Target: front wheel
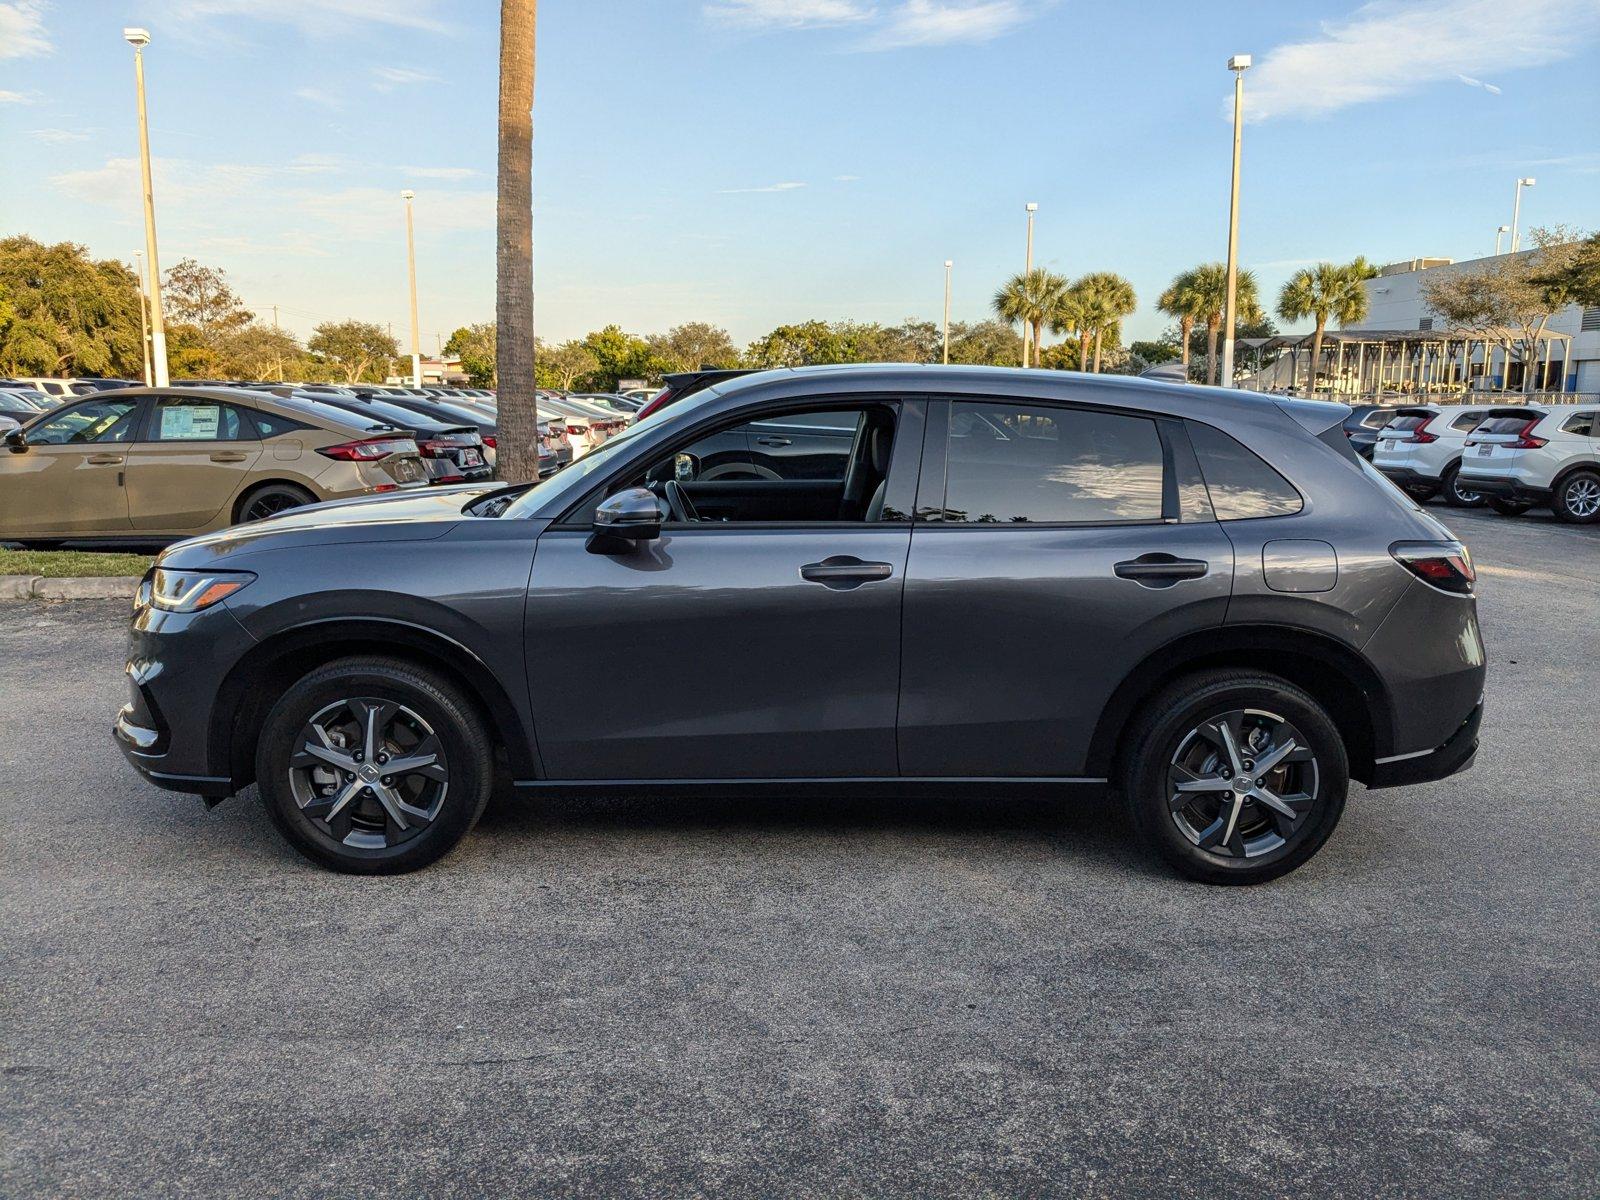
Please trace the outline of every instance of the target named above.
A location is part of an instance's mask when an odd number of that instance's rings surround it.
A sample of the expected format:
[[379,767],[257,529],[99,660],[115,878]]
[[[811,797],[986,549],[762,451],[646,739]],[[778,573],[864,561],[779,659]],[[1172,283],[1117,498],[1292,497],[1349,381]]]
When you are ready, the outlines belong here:
[[1276,676],[1246,671],[1209,671],[1177,680],[1149,702],[1127,732],[1121,787],[1134,824],[1146,842],[1182,874],[1210,884],[1247,884],[1268,881],[1297,868],[1317,852],[1338,824],[1345,802],[1350,768],[1341,736],[1322,706],[1305,691]]
[[1489,504],[1494,511],[1504,516],[1520,516],[1532,508],[1531,502],[1517,501],[1496,497],[1490,499]]
[[470,700],[449,680],[414,664],[380,656],[339,660],[305,675],[282,695],[267,716],[258,745],[256,767],[260,791],[272,821],[295,848],[315,862],[338,871],[369,874],[404,872],[430,864],[457,845],[480,817],[494,783],[492,750],[483,722]]
[[1586,470],[1580,470],[1567,477],[1554,492],[1552,507],[1557,517],[1566,522],[1580,524],[1592,523],[1600,519],[1600,474]]

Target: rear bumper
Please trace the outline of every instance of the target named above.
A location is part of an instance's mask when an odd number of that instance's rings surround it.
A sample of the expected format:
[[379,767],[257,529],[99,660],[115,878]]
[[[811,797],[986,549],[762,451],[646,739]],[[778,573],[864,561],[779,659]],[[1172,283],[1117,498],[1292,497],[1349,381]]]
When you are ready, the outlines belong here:
[[1461,486],[1490,496],[1534,503],[1548,502],[1553,494],[1551,488],[1531,486],[1519,479],[1509,476],[1485,475],[1463,471],[1460,476]]
[[1383,475],[1400,487],[1438,487],[1441,481],[1436,477],[1427,475],[1411,467],[1399,467],[1374,464]]
[[1479,733],[1484,707],[1481,699],[1457,730],[1441,745],[1432,750],[1381,760],[1374,764],[1367,788],[1374,789],[1407,785],[1441,779],[1471,768],[1479,745]]

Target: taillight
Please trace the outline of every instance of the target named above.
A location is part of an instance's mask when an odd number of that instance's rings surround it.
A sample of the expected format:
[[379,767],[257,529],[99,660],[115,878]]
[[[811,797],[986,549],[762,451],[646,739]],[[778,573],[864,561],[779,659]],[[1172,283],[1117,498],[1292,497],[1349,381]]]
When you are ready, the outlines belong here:
[[1547,445],[1547,439],[1533,436],[1531,432],[1543,417],[1529,421],[1509,445],[1513,448],[1522,449],[1537,449]]
[[1399,563],[1424,582],[1439,589],[1457,594],[1470,595],[1476,578],[1469,551],[1464,544],[1454,541],[1409,541],[1393,543],[1389,552]]
[[637,420],[643,420],[667,404],[672,391],[672,387],[666,387],[642,407],[637,414]]
[[317,453],[329,458],[341,461],[376,461],[394,454],[416,452],[416,443],[408,439],[376,438],[349,442],[318,448]]
[[496,436],[490,435],[483,437],[483,442],[486,447],[490,449],[497,449],[497,440]]
[[568,423],[567,427],[568,433],[583,436],[588,433],[588,427],[584,425]]
[[1427,427],[1433,418],[1431,416],[1424,419],[1421,424],[1412,431],[1411,440],[1416,443],[1426,444],[1438,441],[1438,435],[1427,432]]

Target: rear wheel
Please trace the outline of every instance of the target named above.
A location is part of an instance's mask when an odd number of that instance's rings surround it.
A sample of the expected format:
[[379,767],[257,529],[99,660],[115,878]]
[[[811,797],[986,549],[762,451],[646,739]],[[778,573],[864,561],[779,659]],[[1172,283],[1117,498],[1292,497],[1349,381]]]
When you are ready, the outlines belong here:
[[1212,884],[1262,883],[1293,870],[1314,855],[1331,834],[1342,814],[1348,785],[1348,761],[1341,736],[1323,708],[1305,691],[1278,677],[1256,672],[1210,671],[1177,680],[1149,702],[1129,730],[1121,786],[1134,824],[1148,843],[1183,875]]
[[485,805],[494,781],[492,751],[483,721],[468,698],[451,682],[423,668],[396,659],[365,657],[340,660],[306,675],[286,691],[267,716],[257,750],[257,780],[270,818],[294,847],[316,863],[343,872],[375,874],[413,870],[433,862],[453,848],[475,824]]
[[1419,503],[1426,502],[1438,494],[1439,489],[1438,485],[1418,484],[1407,485],[1405,490],[1410,497]]
[[1448,469],[1443,479],[1443,491],[1447,504],[1456,507],[1482,507],[1486,502],[1487,496],[1462,485],[1458,463]]
[[1492,496],[1489,501],[1490,507],[1499,514],[1509,516],[1518,516],[1524,514],[1534,506],[1529,502],[1511,500]]
[[1579,470],[1566,477],[1555,490],[1552,501],[1552,508],[1559,518],[1570,523],[1588,524],[1600,520],[1600,473],[1584,470]]
[[236,510],[236,523],[245,523],[264,519],[301,506],[315,502],[315,497],[305,489],[289,483],[269,483],[252,490],[241,499]]

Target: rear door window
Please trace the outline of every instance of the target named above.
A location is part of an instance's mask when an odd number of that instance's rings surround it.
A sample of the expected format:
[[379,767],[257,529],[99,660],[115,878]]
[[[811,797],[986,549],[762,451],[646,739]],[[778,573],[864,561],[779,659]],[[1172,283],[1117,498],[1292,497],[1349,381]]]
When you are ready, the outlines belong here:
[[1187,425],[1216,516],[1220,521],[1292,515],[1303,509],[1303,499],[1293,485],[1257,455],[1222,430],[1190,420]]
[[951,403],[943,521],[982,524],[1095,524],[1161,521],[1164,507],[1164,454],[1156,423],[1150,418],[1077,409],[956,400]]
[[146,440],[162,442],[257,440],[255,429],[243,420],[239,410],[233,406],[204,398],[164,397],[159,400]]

